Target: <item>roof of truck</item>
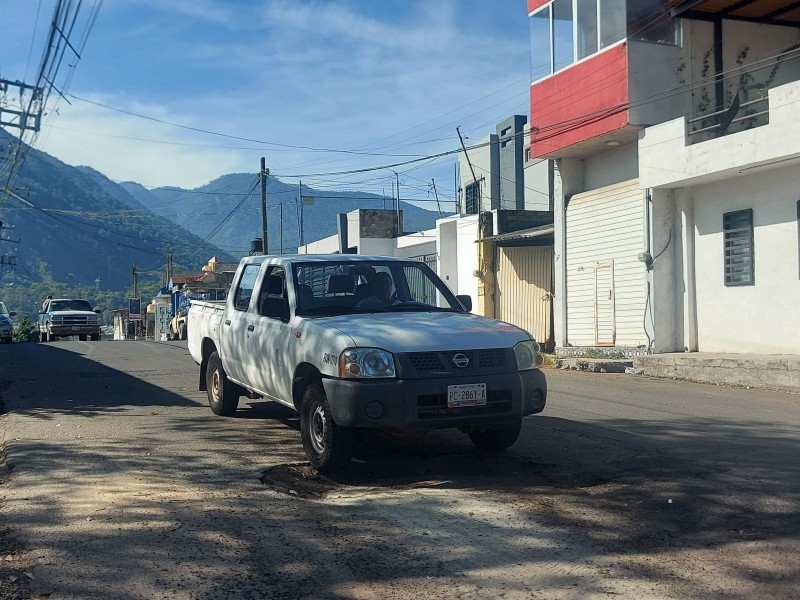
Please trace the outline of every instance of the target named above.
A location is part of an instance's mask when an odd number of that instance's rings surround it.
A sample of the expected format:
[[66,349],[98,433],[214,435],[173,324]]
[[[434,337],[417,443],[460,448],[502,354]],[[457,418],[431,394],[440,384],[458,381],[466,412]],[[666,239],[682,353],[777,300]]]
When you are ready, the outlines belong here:
[[407,257],[400,257],[369,255],[347,254],[293,254],[291,255],[266,255],[249,257],[256,260],[252,262],[261,262],[256,259],[280,259],[289,262],[363,262],[370,261],[393,262],[405,262],[415,260]]

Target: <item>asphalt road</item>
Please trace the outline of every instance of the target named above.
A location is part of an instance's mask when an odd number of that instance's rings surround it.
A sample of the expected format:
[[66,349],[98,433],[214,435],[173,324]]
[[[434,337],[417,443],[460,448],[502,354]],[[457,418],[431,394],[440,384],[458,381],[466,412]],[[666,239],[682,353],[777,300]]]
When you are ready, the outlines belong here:
[[419,436],[365,435],[351,469],[334,481],[314,476],[304,461],[295,415],[280,405],[243,400],[236,418],[214,417],[197,387],[198,371],[181,342],[63,342],[0,345],[0,394],[7,414],[0,417],[7,469],[0,491],[0,528],[18,543],[0,566],[0,598],[48,594],[51,599],[230,598],[800,598],[800,395],[647,379],[640,376],[547,371],[550,390],[546,412],[526,420],[521,440],[506,453],[482,455],[463,434],[448,431]]

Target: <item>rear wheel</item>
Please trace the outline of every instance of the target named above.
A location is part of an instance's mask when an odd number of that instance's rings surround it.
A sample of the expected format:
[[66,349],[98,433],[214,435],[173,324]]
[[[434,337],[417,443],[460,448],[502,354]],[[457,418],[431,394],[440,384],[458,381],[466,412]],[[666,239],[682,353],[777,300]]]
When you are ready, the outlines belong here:
[[226,375],[220,357],[216,351],[209,356],[206,374],[206,380],[208,401],[211,409],[214,414],[222,416],[231,416],[237,411],[241,388],[237,385],[229,381]]
[[186,324],[182,322],[179,326],[178,339],[182,341],[187,340],[187,335]]
[[471,430],[468,434],[472,442],[481,450],[494,451],[507,449],[517,441],[521,430],[521,422],[517,422],[516,424],[508,426],[476,429]]
[[323,387],[321,383],[313,383],[306,388],[303,397],[300,413],[301,436],[305,452],[312,466],[321,471],[332,471],[349,463],[352,453],[352,429],[337,425],[332,419],[328,400]]

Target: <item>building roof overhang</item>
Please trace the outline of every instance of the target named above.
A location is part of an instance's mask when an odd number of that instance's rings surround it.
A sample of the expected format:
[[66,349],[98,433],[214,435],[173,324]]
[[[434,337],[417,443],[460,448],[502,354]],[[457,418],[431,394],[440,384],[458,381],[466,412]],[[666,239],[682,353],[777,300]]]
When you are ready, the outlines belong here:
[[669,0],[670,13],[673,18],[684,18],[702,20],[710,20],[729,19],[800,28],[800,1],[794,0]]
[[551,235],[554,233],[554,225],[545,225],[536,227],[485,237],[475,241],[476,243],[493,242],[500,242],[522,240]]

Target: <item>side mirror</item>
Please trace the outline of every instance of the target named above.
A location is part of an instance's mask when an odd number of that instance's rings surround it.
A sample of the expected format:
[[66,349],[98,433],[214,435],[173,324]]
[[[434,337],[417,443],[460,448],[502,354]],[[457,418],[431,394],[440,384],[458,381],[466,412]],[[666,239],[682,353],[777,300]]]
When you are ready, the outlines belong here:
[[10,311],[9,314],[11,316],[16,316],[17,314],[17,312],[15,311]]
[[92,311],[99,315],[100,314],[102,314],[102,310],[100,309],[94,309],[96,310]]
[[457,298],[465,308],[467,312],[472,312],[472,301],[470,295],[456,295]]

